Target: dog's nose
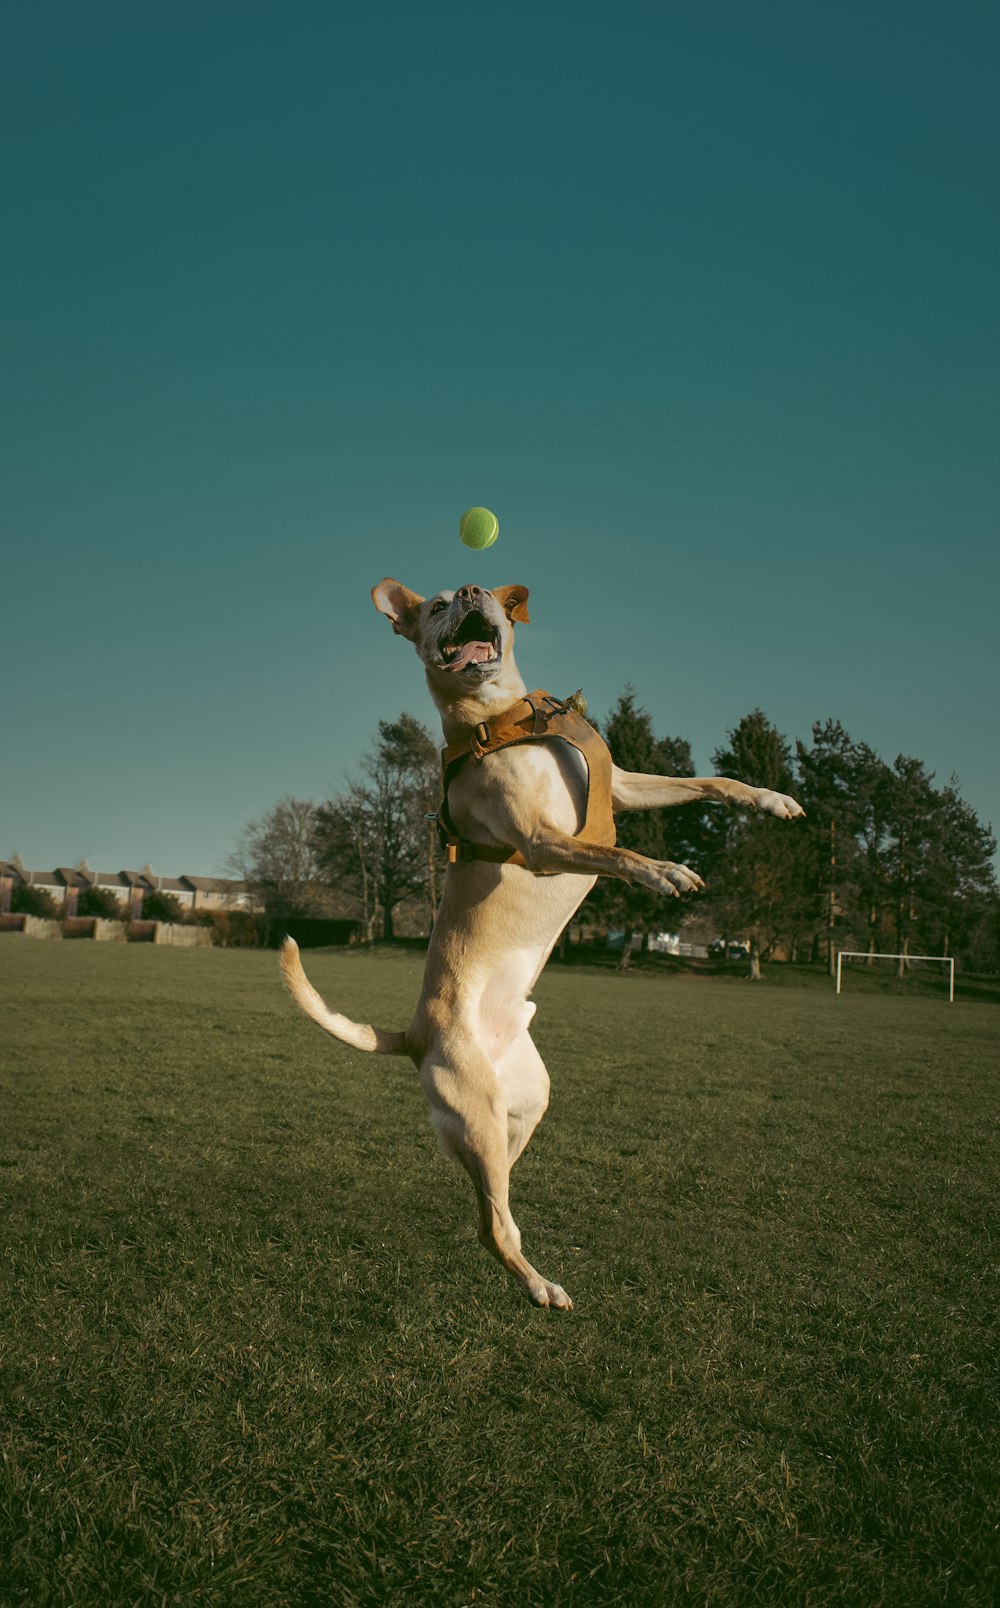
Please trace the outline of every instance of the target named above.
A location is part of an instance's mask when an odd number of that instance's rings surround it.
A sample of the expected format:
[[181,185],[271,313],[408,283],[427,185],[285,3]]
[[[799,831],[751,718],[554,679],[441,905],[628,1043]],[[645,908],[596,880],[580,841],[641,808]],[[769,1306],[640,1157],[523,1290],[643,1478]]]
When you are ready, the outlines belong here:
[[462,600],[467,603],[475,603],[482,595],[482,590],[478,585],[470,584],[459,589],[457,595]]

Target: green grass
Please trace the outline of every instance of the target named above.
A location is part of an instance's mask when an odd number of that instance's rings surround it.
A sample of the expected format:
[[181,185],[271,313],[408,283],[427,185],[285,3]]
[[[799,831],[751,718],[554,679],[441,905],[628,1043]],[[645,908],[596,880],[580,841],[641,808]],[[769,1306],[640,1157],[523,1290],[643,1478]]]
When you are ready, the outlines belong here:
[[[475,1242],[468,1181],[438,1157],[410,1064],[352,1053],[328,1041],[283,998],[272,954],[43,943],[0,938],[3,991],[0,1165],[4,1210],[0,1463],[0,1601],[4,1605],[467,1605],[991,1605],[997,1597],[996,1312],[997,1012],[983,1005],[816,989],[736,987],[732,982],[550,969],[538,988],[537,1038],[554,1077],[551,1112],[514,1175],[514,1204],[530,1258],[578,1302],[571,1316],[533,1310]],[[404,1024],[419,985],[420,956],[307,955],[313,980],[341,1010],[391,1026]]]

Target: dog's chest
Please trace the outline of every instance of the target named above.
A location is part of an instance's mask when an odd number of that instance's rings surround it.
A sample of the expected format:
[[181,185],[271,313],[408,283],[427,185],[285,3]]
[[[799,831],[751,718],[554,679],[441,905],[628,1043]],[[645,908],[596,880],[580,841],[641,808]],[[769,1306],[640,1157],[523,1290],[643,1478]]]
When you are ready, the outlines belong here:
[[464,766],[449,790],[449,807],[460,831],[469,832],[483,828],[496,833],[502,829],[501,816],[509,811],[519,818],[534,817],[572,836],[580,830],[586,815],[588,784],[587,762],[580,750],[556,737],[544,741],[519,743]]

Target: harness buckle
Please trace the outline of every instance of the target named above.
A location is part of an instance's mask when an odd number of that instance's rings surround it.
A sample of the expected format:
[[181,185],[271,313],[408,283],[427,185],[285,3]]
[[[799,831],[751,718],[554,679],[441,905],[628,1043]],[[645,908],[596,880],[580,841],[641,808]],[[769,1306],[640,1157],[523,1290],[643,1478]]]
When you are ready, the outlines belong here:
[[[533,722],[531,736],[536,737],[542,734],[548,723],[548,713],[541,708],[530,696],[527,701],[532,712]],[[549,695],[545,695],[550,702]]]
[[470,861],[477,857],[474,852],[474,845],[465,841],[448,840],[445,845],[448,864]]

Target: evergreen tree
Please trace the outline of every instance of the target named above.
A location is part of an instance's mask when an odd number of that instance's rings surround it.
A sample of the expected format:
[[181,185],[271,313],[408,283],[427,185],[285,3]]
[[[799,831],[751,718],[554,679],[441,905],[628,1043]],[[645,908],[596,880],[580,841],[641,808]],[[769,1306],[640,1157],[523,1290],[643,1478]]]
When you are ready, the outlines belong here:
[[836,902],[836,924],[830,949],[865,945],[871,954],[887,951],[900,954],[899,972],[905,972],[909,952],[955,954],[976,935],[980,950],[996,885],[991,861],[996,839],[959,795],[956,779],[940,791],[922,760],[900,754],[890,767],[866,744],[852,744],[837,722],[814,728],[814,747],[807,751],[799,744],[801,796],[809,815],[806,838],[811,844],[813,886],[822,868],[825,822],[835,823],[836,866],[827,871],[827,886]]
[[908,965],[907,957],[911,950],[911,938],[919,916],[918,896],[932,870],[939,837],[939,824],[931,775],[920,760],[898,754],[887,779],[889,833],[886,850],[887,878],[891,892],[894,929],[893,947],[900,956],[899,969],[900,976]]
[[906,971],[910,952],[951,954],[969,934],[996,887],[991,860],[997,844],[990,830],[982,825],[971,808],[960,798],[955,777],[943,791],[933,788],[933,775],[917,758],[899,755],[886,775],[886,812],[885,881],[890,891],[894,949],[900,954],[899,973]]
[[[602,733],[616,765],[623,770],[659,775],[690,776],[694,774],[689,742],[677,737],[656,738],[649,713],[637,703],[634,689],[627,684],[607,720]],[[621,812],[616,816],[617,844],[653,860],[686,863],[692,850],[692,839],[700,827],[700,806],[684,806],[667,809]],[[589,918],[625,930],[622,967],[629,965],[631,935],[648,929],[660,930],[679,919],[674,903],[651,891],[610,878],[601,878],[583,908]]]
[[857,826],[855,840],[853,922],[870,955],[882,948],[881,933],[886,913],[891,903],[891,893],[887,854],[889,835],[891,780],[889,769],[869,744],[859,743],[855,751],[854,779]]
[[993,865],[997,843],[990,827],[982,825],[973,809],[958,795],[958,779],[954,776],[938,796],[939,834],[940,852],[923,891],[922,925],[932,952],[950,955],[966,951],[997,908],[998,890]]
[[[710,839],[708,900],[726,937],[748,935],[750,942],[750,979],[760,980],[760,964],[780,939],[794,939],[808,901],[800,840],[794,830],[775,830],[776,823],[767,817],[736,809],[713,812],[707,823]],[[790,744],[757,708],[728,733],[730,746],[718,749],[712,758],[716,773],[783,793],[794,792]]]
[[863,792],[858,786],[864,758],[839,721],[829,720],[812,725],[812,747],[796,742],[798,776],[794,791],[806,812],[806,820],[797,831],[803,881],[801,889],[805,925],[811,929],[811,958],[816,959],[825,947],[830,974],[836,972],[835,953],[849,934],[851,945],[860,940],[857,925],[860,847],[859,843],[863,822]]

